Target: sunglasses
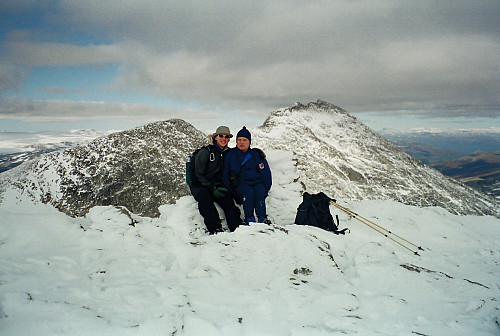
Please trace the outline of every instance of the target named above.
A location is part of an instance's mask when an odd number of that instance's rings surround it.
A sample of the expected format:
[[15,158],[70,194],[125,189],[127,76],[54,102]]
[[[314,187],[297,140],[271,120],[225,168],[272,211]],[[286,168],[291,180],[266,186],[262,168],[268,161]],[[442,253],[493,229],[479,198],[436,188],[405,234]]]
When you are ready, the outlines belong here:
[[222,138],[230,139],[231,137],[232,136],[228,135],[219,134],[218,136]]

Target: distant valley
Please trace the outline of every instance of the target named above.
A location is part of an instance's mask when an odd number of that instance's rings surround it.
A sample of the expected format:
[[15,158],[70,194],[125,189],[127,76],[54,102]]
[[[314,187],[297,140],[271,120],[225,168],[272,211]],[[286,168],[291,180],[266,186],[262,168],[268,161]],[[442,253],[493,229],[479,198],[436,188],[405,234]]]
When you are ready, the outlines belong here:
[[470,155],[456,159],[441,162],[431,165],[446,175],[453,177],[474,188],[500,199],[500,151],[494,152],[485,152],[479,151]]
[[[396,132],[383,129],[380,133],[386,138],[401,147],[408,147],[409,151],[421,149],[425,151],[426,147],[429,146],[433,148],[428,154],[431,162],[437,157],[437,161],[444,161],[438,157],[443,153],[448,153],[445,155],[459,155],[456,158],[470,154],[477,151],[492,152],[500,151],[500,128],[492,128],[484,130],[424,130],[413,130]],[[446,156],[445,160],[453,159]]]
[[[500,139],[498,134],[462,134],[459,136],[455,134],[432,134],[428,133],[424,134],[420,133],[416,134],[400,134],[394,135],[388,134],[384,134],[384,136],[400,147],[404,151],[446,175],[454,178],[477,190],[494,197],[500,200]],[[474,149],[474,152],[470,153],[462,152],[469,149]],[[479,149],[488,149],[492,151],[477,150]]]

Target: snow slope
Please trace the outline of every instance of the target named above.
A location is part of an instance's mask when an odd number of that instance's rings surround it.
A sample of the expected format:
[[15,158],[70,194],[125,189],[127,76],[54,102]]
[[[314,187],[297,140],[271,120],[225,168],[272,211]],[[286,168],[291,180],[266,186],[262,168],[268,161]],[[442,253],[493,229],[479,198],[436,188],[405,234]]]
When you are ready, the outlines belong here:
[[21,335],[305,335],[498,335],[500,331],[500,264],[500,220],[490,216],[456,216],[440,208],[419,208],[388,200],[337,201],[423,247],[420,257],[412,254],[366,226],[331,207],[332,213],[341,216],[341,227],[350,227],[351,234],[339,236],[311,227],[292,225],[300,198],[301,185],[295,181],[298,175],[291,152],[269,150],[268,156],[275,180],[268,201],[269,214],[277,225],[256,224],[213,236],[206,236],[194,199],[187,195],[173,204],[161,206],[159,218],[132,217],[114,206],[95,207],[83,218],[69,217],[47,204],[35,203],[13,190],[8,190],[0,207],[0,335]]

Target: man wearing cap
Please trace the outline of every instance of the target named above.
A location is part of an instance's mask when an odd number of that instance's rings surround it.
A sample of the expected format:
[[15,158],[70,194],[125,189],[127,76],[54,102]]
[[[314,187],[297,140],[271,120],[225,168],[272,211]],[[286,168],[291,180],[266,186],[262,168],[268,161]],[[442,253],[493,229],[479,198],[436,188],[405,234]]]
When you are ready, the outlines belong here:
[[194,172],[199,183],[190,187],[191,192],[198,204],[199,211],[210,234],[214,234],[222,231],[221,220],[218,212],[214,204],[215,201],[222,209],[225,215],[228,227],[233,232],[242,222],[239,208],[235,206],[232,196],[229,194],[228,189],[224,187],[222,180],[223,169],[224,165],[224,154],[229,148],[227,147],[230,140],[233,136],[227,126],[219,126],[214,134],[211,135],[212,144],[201,149],[194,158],[195,163]]

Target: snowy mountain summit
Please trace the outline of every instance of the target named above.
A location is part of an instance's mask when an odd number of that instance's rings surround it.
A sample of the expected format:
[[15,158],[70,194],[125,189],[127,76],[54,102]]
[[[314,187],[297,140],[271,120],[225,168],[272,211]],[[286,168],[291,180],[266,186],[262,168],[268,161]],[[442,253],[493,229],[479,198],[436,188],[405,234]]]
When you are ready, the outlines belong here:
[[[498,205],[496,201],[471,189],[427,166],[407,154],[337,106],[319,100],[305,105],[298,103],[292,107],[272,112],[262,126],[252,131],[254,135],[252,145],[267,150],[281,150],[293,153],[298,175],[296,182],[302,184],[302,189],[311,193],[322,191],[331,197],[356,200],[367,199],[392,199],[409,205],[426,206],[439,206],[455,214],[493,215],[499,216]],[[158,209],[161,205],[174,203],[183,196],[190,195],[184,180],[186,159],[194,150],[207,142],[207,136],[190,124],[182,120],[172,119],[101,137],[87,144],[47,154],[19,166],[0,175],[0,201],[2,190],[13,187],[31,195],[34,199],[51,204],[61,211],[73,217],[84,216],[92,207],[110,205],[123,206],[133,213],[143,216],[157,217],[161,214]]]
[[[30,335],[124,335],[213,336],[447,335],[499,335],[500,219],[489,216],[459,216],[442,209],[402,205],[425,197],[453,211],[487,212],[487,200],[407,156],[336,106],[319,101],[273,112],[262,126],[252,131],[254,146],[264,148],[273,173],[273,186],[265,205],[274,225],[256,223],[208,236],[196,202],[184,184],[184,163],[190,153],[207,141],[206,135],[180,119],[159,122],[97,139],[85,145],[50,153],[0,174],[0,335],[5,336]],[[332,214],[339,215],[341,228],[349,228],[349,234],[339,235],[306,225],[294,225],[295,212],[303,191],[324,191],[360,215],[355,218],[331,205]],[[414,245],[423,247],[418,255],[402,248],[382,232],[360,222],[361,214]],[[468,196],[470,208],[463,207]]]
[[159,217],[158,207],[163,204],[173,203],[182,196],[188,195],[189,191],[185,183],[185,161],[194,149],[206,143],[206,135],[183,120],[173,119],[166,121],[153,123],[127,131],[114,133],[97,139],[87,144],[47,154],[19,166],[2,174],[0,178],[0,192],[10,186],[29,194],[36,200],[51,204],[61,211],[73,217],[83,216],[94,206],[104,206],[108,205],[123,206],[135,214],[152,217]]
[[258,128],[252,144],[263,148],[292,151],[296,159],[299,178],[305,190],[312,193],[322,191],[334,198],[359,200],[364,199],[392,199],[406,204],[420,206],[439,206],[455,214],[493,215],[499,217],[498,204],[495,200],[475,191],[429,167],[409,155],[350,115],[344,110],[332,104],[319,100],[306,105],[299,103],[292,107],[272,112],[263,125]]

